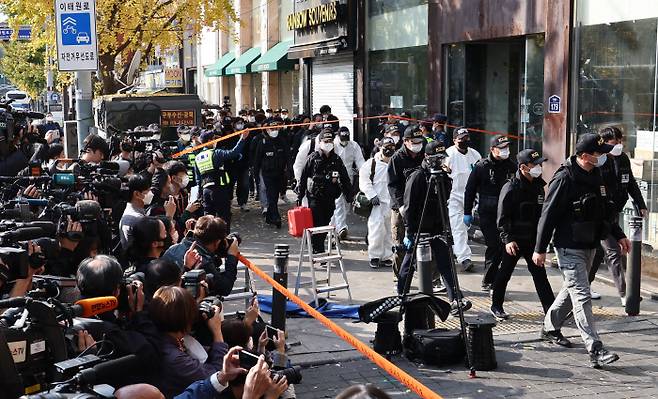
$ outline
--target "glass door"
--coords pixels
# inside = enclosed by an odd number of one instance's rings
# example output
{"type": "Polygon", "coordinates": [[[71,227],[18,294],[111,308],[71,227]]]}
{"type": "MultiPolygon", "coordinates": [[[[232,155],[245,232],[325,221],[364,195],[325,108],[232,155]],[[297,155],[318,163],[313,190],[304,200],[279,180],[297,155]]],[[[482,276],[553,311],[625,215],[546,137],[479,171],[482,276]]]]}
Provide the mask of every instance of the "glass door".
{"type": "Polygon", "coordinates": [[[519,149],[533,148],[541,152],[542,146],[542,136],[543,126],[544,104],[544,34],[529,35],[525,37],[525,50],[524,65],[522,71],[521,79],[519,123],[520,129],[520,134],[519,149]]]}

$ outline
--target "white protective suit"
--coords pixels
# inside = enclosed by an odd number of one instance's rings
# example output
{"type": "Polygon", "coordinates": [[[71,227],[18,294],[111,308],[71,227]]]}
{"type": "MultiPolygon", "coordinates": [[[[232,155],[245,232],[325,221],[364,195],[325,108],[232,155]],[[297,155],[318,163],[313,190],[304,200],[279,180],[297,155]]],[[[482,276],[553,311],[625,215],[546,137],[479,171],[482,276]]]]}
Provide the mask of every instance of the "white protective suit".
{"type": "MultiPolygon", "coordinates": [[[[334,140],[334,151],[344,163],[351,183],[354,175],[354,164],[358,170],[365,163],[362,150],[358,143],[352,141],[348,141],[346,146],[342,145],[338,135],[334,140]]],[[[348,228],[346,221],[347,214],[349,203],[348,205],[343,194],[335,201],[335,210],[332,219],[332,224],[336,227],[336,231],[340,233],[344,229],[348,228]]]]}
{"type": "Polygon", "coordinates": [[[463,154],[453,145],[446,150],[447,155],[446,164],[451,170],[450,176],[452,179],[452,188],[448,202],[449,217],[454,240],[453,251],[457,258],[458,263],[471,259],[472,253],[468,243],[468,227],[463,223],[464,209],[464,198],[465,188],[470,174],[474,164],[482,158],[479,152],[474,149],[469,147],[467,153],[463,154]]]}
{"type": "MultiPolygon", "coordinates": [[[[293,165],[293,171],[295,179],[298,185],[303,171],[306,164],[307,159],[311,152],[311,139],[306,139],[300,146],[293,165]]],[[[314,138],[315,142],[314,151],[319,150],[319,134],[314,138]]],[[[308,200],[306,195],[302,201],[302,206],[308,206],[308,200]]]]}
{"type": "Polygon", "coordinates": [[[387,260],[393,256],[392,248],[393,244],[391,229],[391,201],[388,186],[388,163],[382,161],[382,157],[381,152],[377,152],[374,157],[366,161],[361,167],[359,171],[359,188],[369,200],[378,195],[381,204],[373,207],[367,223],[368,227],[368,256],[370,260],[374,259],[387,260]],[[372,182],[370,179],[373,161],[375,164],[375,173],[372,182]]]}

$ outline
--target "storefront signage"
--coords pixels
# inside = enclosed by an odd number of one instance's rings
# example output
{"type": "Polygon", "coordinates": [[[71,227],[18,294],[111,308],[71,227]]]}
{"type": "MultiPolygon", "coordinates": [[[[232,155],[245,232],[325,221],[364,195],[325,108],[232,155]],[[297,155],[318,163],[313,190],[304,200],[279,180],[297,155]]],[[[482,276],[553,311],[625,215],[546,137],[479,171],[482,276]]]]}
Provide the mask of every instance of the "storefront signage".
{"type": "Polygon", "coordinates": [[[550,96],[548,101],[549,105],[548,110],[549,113],[560,113],[561,111],[561,100],[560,96],[556,95],[551,95],[553,96],[550,96]]]}
{"type": "Polygon", "coordinates": [[[179,88],[183,87],[183,73],[181,68],[167,68],[164,70],[165,78],[165,88],[179,88]]]}
{"type": "Polygon", "coordinates": [[[191,126],[195,125],[195,110],[162,110],[160,118],[160,127],[177,127],[182,125],[191,126]]]}
{"type": "Polygon", "coordinates": [[[353,49],[356,35],[356,0],[295,0],[294,12],[287,16],[287,29],[294,31],[294,42],[287,52],[290,59],[312,57],[322,54],[332,54],[339,51],[353,49]]]}
{"type": "Polygon", "coordinates": [[[338,1],[319,5],[293,13],[287,17],[287,24],[288,30],[304,29],[310,27],[319,25],[337,20],[338,16],[338,1]]]}

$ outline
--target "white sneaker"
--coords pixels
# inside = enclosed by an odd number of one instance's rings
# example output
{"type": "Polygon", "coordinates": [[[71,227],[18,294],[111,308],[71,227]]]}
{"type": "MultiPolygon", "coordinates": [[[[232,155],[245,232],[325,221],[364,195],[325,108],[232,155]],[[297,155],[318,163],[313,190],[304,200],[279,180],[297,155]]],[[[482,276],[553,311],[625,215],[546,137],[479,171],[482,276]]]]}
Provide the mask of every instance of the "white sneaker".
{"type": "Polygon", "coordinates": [[[622,307],[625,307],[626,305],[626,299],[625,297],[621,297],[621,303],[622,307]]]}
{"type": "Polygon", "coordinates": [[[591,290],[591,297],[593,300],[597,300],[601,299],[602,295],[597,292],[593,290],[591,290]]]}

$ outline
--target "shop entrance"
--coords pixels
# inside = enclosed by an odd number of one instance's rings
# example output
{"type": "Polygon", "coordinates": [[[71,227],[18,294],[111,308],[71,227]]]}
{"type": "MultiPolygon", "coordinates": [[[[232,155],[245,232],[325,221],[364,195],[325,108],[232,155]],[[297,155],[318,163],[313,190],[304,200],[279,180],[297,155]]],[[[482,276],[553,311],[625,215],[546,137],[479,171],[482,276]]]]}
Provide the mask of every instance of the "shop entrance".
{"type": "MultiPolygon", "coordinates": [[[[520,140],[513,140],[512,153],[516,153],[519,149],[530,148],[541,150],[542,128],[544,107],[543,103],[544,35],[540,34],[508,39],[456,44],[447,47],[446,86],[446,106],[451,124],[519,136],[520,140]]],[[[484,156],[489,151],[489,141],[492,135],[484,133],[474,133],[471,137],[475,148],[484,156]]]]}

